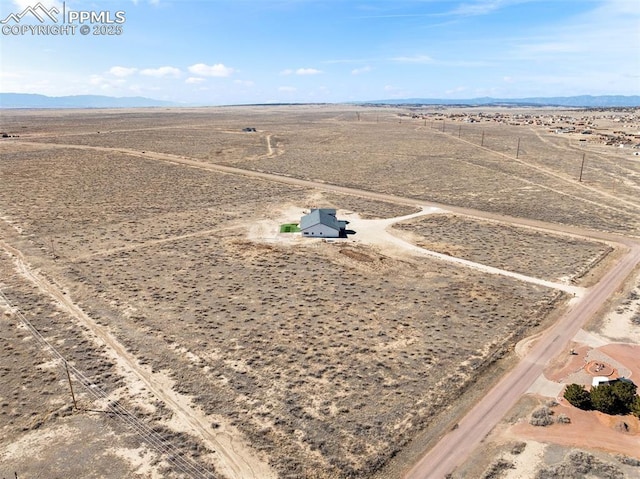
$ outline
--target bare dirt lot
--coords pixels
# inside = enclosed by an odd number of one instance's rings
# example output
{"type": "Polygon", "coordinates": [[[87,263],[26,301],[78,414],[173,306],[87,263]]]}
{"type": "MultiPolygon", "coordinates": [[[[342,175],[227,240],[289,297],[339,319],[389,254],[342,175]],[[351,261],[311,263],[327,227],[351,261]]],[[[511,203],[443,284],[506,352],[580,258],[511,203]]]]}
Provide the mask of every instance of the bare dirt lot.
{"type": "MultiPolygon", "coordinates": [[[[483,150],[472,144],[481,132],[470,125],[444,132],[398,117],[396,110],[372,110],[358,122],[351,107],[246,108],[178,110],[3,112],[1,129],[21,136],[0,142],[1,289],[11,305],[0,299],[7,347],[0,354],[0,368],[8,393],[2,392],[0,476],[167,477],[372,477],[432,422],[500,358],[509,354],[516,342],[548,323],[549,314],[565,303],[566,296],[557,290],[415,254],[398,255],[355,241],[266,241],[278,237],[277,228],[260,237],[254,230],[296,220],[309,207],[332,207],[367,218],[393,218],[417,212],[416,206],[321,190],[327,182],[416,199],[433,200],[538,220],[637,235],[640,222],[636,201],[638,164],[612,155],[590,170],[594,183],[578,185],[565,168],[540,159],[554,153],[559,163],[569,145],[555,146],[532,129],[487,129],[483,150]],[[77,384],[81,408],[72,409],[64,369],[22,321],[18,309],[62,356],[105,393],[99,399],[77,384]],[[155,151],[194,160],[204,165],[225,164],[319,181],[316,189],[211,170],[153,155],[155,151]],[[65,446],[96,458],[83,465],[61,464],[58,457],[65,446]],[[516,162],[504,159],[514,134],[528,140],[516,162]],[[605,189],[605,173],[626,178],[614,195],[605,189]],[[108,409],[114,401],[121,405],[145,434],[108,409]],[[42,459],[34,462],[14,444],[32,444],[42,459]],[[258,128],[254,134],[240,131],[246,126],[258,128]],[[86,443],[78,439],[86,428],[86,443]]],[[[577,280],[611,251],[607,244],[449,215],[434,215],[395,227],[418,237],[419,246],[500,268],[550,280],[577,280]]]]}

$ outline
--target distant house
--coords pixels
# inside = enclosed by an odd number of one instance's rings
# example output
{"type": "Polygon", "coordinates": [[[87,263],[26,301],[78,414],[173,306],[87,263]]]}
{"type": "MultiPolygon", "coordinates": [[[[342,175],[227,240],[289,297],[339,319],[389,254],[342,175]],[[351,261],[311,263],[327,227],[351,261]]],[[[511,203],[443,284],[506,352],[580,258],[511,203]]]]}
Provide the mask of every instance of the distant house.
{"type": "Polygon", "coordinates": [[[256,132],[256,128],[252,127],[246,127],[241,131],[246,132],[256,132]]]}
{"type": "Polygon", "coordinates": [[[321,208],[323,209],[311,209],[310,213],[302,217],[299,226],[302,236],[314,237],[333,238],[346,237],[346,226],[349,222],[336,219],[336,209],[321,208]]]}

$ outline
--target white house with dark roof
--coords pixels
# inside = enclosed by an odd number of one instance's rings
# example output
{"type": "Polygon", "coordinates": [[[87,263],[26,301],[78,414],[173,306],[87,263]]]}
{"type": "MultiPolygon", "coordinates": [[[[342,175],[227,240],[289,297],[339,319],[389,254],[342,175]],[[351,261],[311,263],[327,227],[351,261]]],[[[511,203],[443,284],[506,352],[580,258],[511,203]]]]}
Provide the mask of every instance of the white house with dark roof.
{"type": "Polygon", "coordinates": [[[346,237],[346,225],[350,222],[336,219],[336,209],[322,208],[320,209],[311,209],[310,213],[302,217],[299,226],[302,236],[313,237],[333,238],[346,237]]]}

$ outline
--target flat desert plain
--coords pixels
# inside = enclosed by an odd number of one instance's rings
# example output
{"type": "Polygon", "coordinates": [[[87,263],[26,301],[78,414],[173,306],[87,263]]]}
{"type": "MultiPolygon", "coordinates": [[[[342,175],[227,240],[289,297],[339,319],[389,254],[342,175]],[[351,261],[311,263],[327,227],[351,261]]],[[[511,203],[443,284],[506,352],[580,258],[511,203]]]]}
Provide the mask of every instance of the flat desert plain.
{"type": "MultiPolygon", "coordinates": [[[[402,478],[434,444],[522,358],[538,337],[588,294],[615,265],[628,260],[640,241],[640,159],[633,148],[581,142],[578,134],[559,134],[536,122],[468,121],[475,109],[417,109],[320,105],[115,110],[4,110],[0,123],[0,249],[0,304],[3,344],[0,354],[0,477],[164,478],[402,478]],[[338,218],[348,220],[351,233],[345,239],[325,240],[278,232],[282,223],[297,223],[310,208],[336,208],[338,218]]],[[[524,396],[497,430],[501,431],[473,468],[461,458],[452,463],[454,477],[498,477],[517,467],[521,478],[547,474],[559,452],[542,459],[544,437],[506,427],[527,416],[535,403],[559,396],[537,389],[524,396]],[[500,467],[515,450],[522,460],[500,467]]],[[[638,344],[640,304],[633,292],[639,281],[636,269],[585,324],[592,348],[638,344]]],[[[502,116],[558,119],[589,117],[605,132],[620,128],[640,130],[638,111],[497,110],[502,116]]],[[[613,451],[582,443],[578,427],[572,444],[614,461],[613,451]]],[[[606,353],[631,363],[635,353],[614,348],[606,353]]],[[[621,432],[618,441],[638,441],[638,428],[621,432]]],[[[634,474],[633,466],[622,464],[621,474],[634,474]]],[[[562,369],[562,357],[548,367],[562,369]]]]}

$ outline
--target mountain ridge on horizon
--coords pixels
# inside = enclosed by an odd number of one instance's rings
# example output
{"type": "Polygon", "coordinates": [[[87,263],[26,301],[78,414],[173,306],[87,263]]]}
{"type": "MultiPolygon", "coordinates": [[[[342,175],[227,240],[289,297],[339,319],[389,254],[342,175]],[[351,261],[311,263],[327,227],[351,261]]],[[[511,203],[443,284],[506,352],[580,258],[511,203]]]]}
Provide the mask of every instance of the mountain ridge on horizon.
{"type": "Polygon", "coordinates": [[[453,105],[476,106],[548,106],[571,107],[640,107],[640,96],[636,95],[578,95],[580,96],[550,97],[500,98],[488,97],[482,97],[467,99],[450,99],[416,98],[377,100],[357,103],[361,104],[406,105],[453,105]]]}
{"type": "Polygon", "coordinates": [[[86,95],[50,96],[38,94],[12,93],[0,93],[0,109],[13,108],[124,108],[147,107],[160,107],[177,106],[180,104],[174,102],[158,100],[139,96],[135,97],[116,97],[100,95],[86,95]]]}
{"type": "MultiPolygon", "coordinates": [[[[414,106],[425,105],[462,106],[503,106],[540,107],[545,106],[587,108],[640,107],[640,95],[635,95],[582,95],[566,97],[534,97],[506,99],[502,98],[484,97],[468,99],[409,98],[399,99],[390,99],[350,102],[335,102],[335,104],[376,105],[410,105],[414,106]]],[[[0,109],[11,108],[124,108],[149,107],[212,106],[205,103],[180,103],[153,99],[139,96],[135,97],[116,97],[100,95],[83,95],[51,96],[27,93],[0,93],[0,109]]],[[[250,105],[268,105],[272,103],[254,103],[250,105]]],[[[242,105],[237,103],[229,104],[242,105]]]]}

